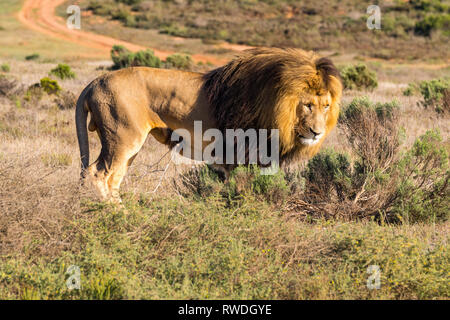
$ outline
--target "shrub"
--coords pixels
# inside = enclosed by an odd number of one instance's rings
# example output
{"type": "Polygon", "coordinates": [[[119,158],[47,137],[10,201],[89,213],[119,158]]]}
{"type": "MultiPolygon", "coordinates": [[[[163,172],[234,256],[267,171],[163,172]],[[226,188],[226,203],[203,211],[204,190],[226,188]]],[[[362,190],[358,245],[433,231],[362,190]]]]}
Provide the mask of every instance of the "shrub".
{"type": "Polygon", "coordinates": [[[417,10],[426,11],[424,12],[438,11],[442,11],[446,10],[446,5],[448,8],[448,5],[444,4],[439,0],[410,0],[409,2],[411,6],[417,10]]]}
{"type": "Polygon", "coordinates": [[[254,194],[258,196],[261,196],[268,201],[277,203],[283,200],[287,196],[288,188],[284,172],[280,170],[275,175],[265,175],[261,174],[261,169],[254,165],[249,166],[240,166],[233,170],[230,174],[229,182],[227,186],[227,194],[232,198],[239,197],[248,194],[254,194]]]}
{"type": "Polygon", "coordinates": [[[237,200],[247,195],[253,195],[269,201],[278,203],[286,197],[288,193],[288,184],[285,178],[285,173],[281,170],[274,175],[263,175],[258,167],[253,165],[249,166],[239,166],[230,172],[229,179],[225,183],[218,172],[208,166],[193,169],[182,176],[182,184],[189,191],[186,194],[192,193],[197,196],[204,197],[210,196],[214,194],[218,194],[226,200],[232,201],[237,200]]]}
{"type": "Polygon", "coordinates": [[[76,76],[74,72],[72,72],[70,66],[69,66],[66,64],[58,64],[58,66],[50,71],[49,75],[54,75],[63,80],[68,79],[74,79],[76,76]]]}
{"type": "Polygon", "coordinates": [[[415,83],[409,83],[407,87],[403,92],[403,95],[407,96],[411,96],[415,95],[420,92],[418,85],[415,83]]]}
{"type": "Polygon", "coordinates": [[[165,66],[168,68],[172,68],[188,70],[191,69],[192,65],[193,65],[193,61],[190,55],[186,54],[177,54],[179,53],[168,56],[165,61],[165,66]]]}
{"type": "Polygon", "coordinates": [[[13,79],[9,79],[6,77],[2,75],[0,75],[0,96],[5,96],[7,97],[13,94],[18,85],[17,81],[13,79]]]}
{"type": "Polygon", "coordinates": [[[5,63],[0,66],[2,67],[0,67],[3,72],[8,72],[10,71],[10,67],[9,64],[5,63]]]}
{"type": "Polygon", "coordinates": [[[57,94],[55,95],[59,94],[62,89],[56,80],[53,80],[47,77],[40,79],[40,87],[48,94],[50,95],[57,94]]]}
{"type": "Polygon", "coordinates": [[[114,14],[115,6],[113,3],[108,2],[104,3],[103,1],[95,0],[91,0],[88,5],[87,9],[93,11],[95,15],[100,15],[105,16],[114,14]]]}
{"type": "Polygon", "coordinates": [[[429,131],[424,135],[416,140],[413,146],[401,159],[396,165],[395,169],[399,177],[399,182],[395,191],[397,197],[391,213],[398,218],[410,222],[415,221],[433,222],[439,220],[448,220],[450,204],[449,189],[449,180],[450,176],[449,165],[449,156],[439,132],[435,131],[429,131]]]}
{"type": "Polygon", "coordinates": [[[42,99],[43,93],[44,91],[40,84],[36,84],[29,87],[24,94],[23,99],[26,102],[30,104],[35,105],[42,99]]]}
{"type": "Polygon", "coordinates": [[[28,61],[35,60],[36,60],[40,58],[40,55],[36,53],[29,55],[24,58],[28,61]]]}
{"type": "Polygon", "coordinates": [[[345,89],[356,89],[358,90],[365,89],[374,90],[378,85],[376,74],[368,69],[366,65],[362,64],[359,64],[355,66],[349,66],[345,67],[341,70],[341,74],[343,81],[345,89]]]}
{"type": "Polygon", "coordinates": [[[349,155],[326,149],[309,161],[307,168],[303,173],[305,180],[304,194],[301,195],[297,207],[312,216],[329,217],[337,216],[346,219],[373,217],[384,221],[410,223],[426,221],[440,221],[448,219],[449,198],[445,195],[449,193],[449,157],[441,138],[437,132],[428,132],[417,140],[412,148],[402,154],[399,150],[400,142],[397,103],[376,104],[371,102],[366,98],[357,98],[343,112],[341,123],[343,130],[352,148],[353,160],[349,155]]]}
{"type": "Polygon", "coordinates": [[[162,64],[161,60],[156,56],[155,56],[153,51],[149,50],[144,51],[140,51],[136,53],[133,53],[123,46],[119,45],[114,45],[111,51],[111,57],[114,64],[112,68],[116,70],[118,69],[137,66],[143,66],[159,68],[162,64]]]}
{"type": "Polygon", "coordinates": [[[450,89],[450,79],[434,79],[429,81],[422,81],[419,85],[419,89],[424,99],[422,104],[425,108],[432,107],[439,113],[449,113],[450,111],[448,100],[449,93],[450,89]]]}
{"type": "Polygon", "coordinates": [[[415,34],[423,36],[430,37],[432,33],[437,30],[443,30],[445,35],[449,35],[450,23],[450,14],[439,14],[435,15],[431,15],[427,16],[423,19],[417,22],[414,29],[415,34]]]}
{"type": "Polygon", "coordinates": [[[134,5],[139,4],[143,1],[141,0],[116,0],[116,2],[123,3],[129,5],[134,5]]]}
{"type": "Polygon", "coordinates": [[[59,109],[63,110],[70,109],[74,109],[76,105],[77,98],[72,92],[68,91],[63,91],[55,101],[59,109]]]}

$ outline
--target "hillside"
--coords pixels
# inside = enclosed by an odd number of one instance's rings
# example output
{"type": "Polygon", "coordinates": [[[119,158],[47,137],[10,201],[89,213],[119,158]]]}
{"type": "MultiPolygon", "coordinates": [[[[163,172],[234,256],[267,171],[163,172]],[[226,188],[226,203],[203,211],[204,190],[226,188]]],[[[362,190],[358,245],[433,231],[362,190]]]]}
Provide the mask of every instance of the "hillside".
{"type": "Polygon", "coordinates": [[[449,56],[450,20],[450,2],[446,0],[376,1],[381,10],[381,30],[369,30],[366,25],[367,18],[366,9],[375,2],[348,0],[340,1],[326,0],[317,5],[317,1],[309,0],[300,1],[284,0],[234,0],[224,1],[206,0],[198,1],[176,0],[165,1],[91,0],[83,0],[81,2],[83,8],[111,20],[119,21],[123,26],[139,29],[155,29],[164,34],[187,38],[201,38],[205,44],[219,41],[256,46],[275,46],[300,47],[306,49],[334,51],[338,53],[356,52],[361,55],[386,59],[430,59],[447,60],[449,56]]]}

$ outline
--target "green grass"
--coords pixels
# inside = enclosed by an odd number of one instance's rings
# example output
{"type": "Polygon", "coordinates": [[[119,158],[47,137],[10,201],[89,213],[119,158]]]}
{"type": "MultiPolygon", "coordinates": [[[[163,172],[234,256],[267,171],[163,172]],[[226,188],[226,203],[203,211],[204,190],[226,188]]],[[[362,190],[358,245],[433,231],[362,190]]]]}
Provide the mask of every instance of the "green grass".
{"type": "Polygon", "coordinates": [[[47,239],[35,238],[26,245],[24,252],[0,258],[0,299],[251,299],[391,299],[395,298],[412,299],[448,298],[449,251],[445,244],[447,235],[437,227],[421,225],[396,227],[369,222],[343,224],[336,221],[319,221],[309,224],[290,219],[265,204],[250,197],[245,199],[237,206],[227,206],[214,196],[201,200],[189,199],[189,205],[176,199],[146,199],[126,201],[127,212],[97,203],[84,204],[81,215],[67,221],[61,238],[72,238],[69,245],[52,256],[36,255],[47,239]],[[378,265],[381,270],[381,290],[370,290],[365,286],[368,278],[367,268],[371,265],[378,265]],[[81,268],[81,290],[68,290],[66,284],[69,275],[65,273],[72,264],[81,268]]]}

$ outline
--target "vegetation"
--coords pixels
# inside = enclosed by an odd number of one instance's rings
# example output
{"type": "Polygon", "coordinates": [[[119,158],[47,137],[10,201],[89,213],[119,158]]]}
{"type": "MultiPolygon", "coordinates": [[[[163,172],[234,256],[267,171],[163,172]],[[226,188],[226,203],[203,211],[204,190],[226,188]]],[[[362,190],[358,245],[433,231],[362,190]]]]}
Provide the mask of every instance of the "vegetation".
{"type": "Polygon", "coordinates": [[[165,61],[165,67],[170,68],[186,70],[190,70],[192,68],[193,62],[193,61],[190,55],[186,54],[180,54],[179,53],[168,56],[165,61]]]}
{"type": "Polygon", "coordinates": [[[27,55],[25,58],[27,61],[36,60],[40,58],[40,55],[36,53],[30,55],[27,55]]]}
{"type": "Polygon", "coordinates": [[[420,91],[424,99],[423,104],[426,107],[432,107],[439,113],[450,112],[449,98],[450,92],[450,79],[436,79],[429,81],[422,81],[419,86],[420,91]]]}
{"type": "Polygon", "coordinates": [[[450,78],[442,78],[440,79],[435,79],[428,81],[422,81],[419,83],[410,83],[407,88],[404,92],[404,95],[409,96],[417,94],[421,94],[424,100],[420,102],[425,108],[432,107],[437,112],[442,114],[445,113],[450,113],[450,78]]]}
{"type": "MultiPolygon", "coordinates": [[[[441,117],[432,120],[444,132],[431,131],[418,135],[416,142],[406,144],[400,122],[414,129],[409,111],[423,110],[417,123],[427,129],[422,117],[432,115],[434,111],[420,109],[403,97],[402,102],[375,103],[367,98],[358,98],[344,105],[337,134],[341,134],[332,149],[325,149],[305,166],[279,171],[275,176],[263,176],[257,167],[239,167],[233,171],[228,182],[224,183],[217,173],[206,167],[177,169],[171,176],[168,171],[164,187],[152,195],[159,173],[146,178],[148,163],[156,163],[167,151],[164,147],[154,149],[155,141],[148,143],[153,152],[143,152],[130,169],[131,180],[127,181],[124,208],[97,202],[88,186],[78,188],[79,171],[73,110],[59,107],[55,101],[66,92],[62,89],[58,96],[44,94],[39,86],[26,87],[31,98],[43,95],[41,100],[17,108],[13,97],[23,85],[9,73],[0,87],[10,98],[0,105],[0,136],[3,142],[0,165],[1,176],[0,183],[1,210],[9,214],[0,215],[0,298],[7,299],[426,299],[449,298],[448,268],[448,139],[444,136],[446,121],[441,117]],[[371,264],[379,266],[381,271],[381,289],[367,289],[368,268],[371,264]],[[81,289],[68,290],[67,282],[70,278],[69,266],[80,267],[81,289]]],[[[381,95],[380,102],[393,94],[381,95]]],[[[372,97],[383,92],[381,87],[372,97]]]]}
{"type": "Polygon", "coordinates": [[[111,53],[111,57],[114,64],[112,69],[119,69],[129,67],[140,66],[144,66],[157,68],[161,67],[161,60],[154,55],[153,51],[149,50],[144,51],[140,51],[136,53],[133,53],[123,46],[117,45],[112,48],[111,53]]]}
{"type": "Polygon", "coordinates": [[[104,205],[89,203],[83,205],[82,213],[68,223],[60,222],[60,232],[56,233],[48,222],[41,222],[56,239],[70,239],[69,246],[58,245],[50,251],[33,259],[34,263],[27,263],[35,251],[43,247],[44,238],[36,234],[33,242],[20,254],[2,255],[0,262],[0,297],[7,299],[203,299],[417,299],[448,298],[448,251],[445,244],[445,239],[428,229],[421,235],[417,235],[415,227],[409,226],[399,229],[383,226],[373,222],[346,224],[329,221],[318,221],[314,224],[305,224],[272,211],[267,205],[248,197],[237,206],[228,206],[212,197],[201,200],[195,200],[186,205],[169,198],[153,201],[127,202],[128,213],[104,205]],[[379,265],[381,270],[381,290],[368,290],[368,265],[379,265]],[[71,275],[67,271],[71,265],[79,266],[81,273],[81,290],[68,290],[66,283],[71,275]]]}
{"type": "Polygon", "coordinates": [[[203,198],[217,193],[226,201],[236,201],[240,198],[251,195],[278,205],[292,206],[305,213],[305,218],[337,218],[347,220],[355,220],[371,218],[385,222],[408,223],[445,221],[449,218],[450,197],[448,197],[450,172],[448,151],[438,132],[430,131],[418,139],[410,149],[400,152],[401,132],[398,122],[398,103],[392,102],[383,104],[373,103],[366,97],[354,99],[345,109],[341,118],[341,126],[352,148],[351,154],[325,150],[309,161],[305,170],[296,170],[285,173],[281,171],[275,176],[262,176],[257,168],[238,168],[231,174],[229,183],[225,184],[221,183],[216,174],[205,168],[187,174],[185,184],[191,192],[203,198]]]}
{"type": "Polygon", "coordinates": [[[161,61],[158,57],[154,55],[154,52],[150,50],[140,51],[134,53],[130,51],[122,45],[114,45],[111,51],[111,56],[113,63],[112,69],[116,70],[118,69],[130,67],[143,66],[157,68],[172,68],[186,70],[190,70],[193,66],[193,61],[190,55],[186,54],[180,54],[178,53],[168,56],[165,61],[161,61]]]}
{"type": "Polygon", "coordinates": [[[250,1],[234,0],[225,2],[212,0],[200,1],[182,1],[168,0],[146,1],[84,0],[85,7],[98,15],[121,21],[125,26],[143,29],[157,29],[162,33],[181,37],[200,38],[206,41],[222,41],[259,46],[283,46],[319,50],[341,50],[345,48],[375,56],[380,55],[380,43],[383,43],[383,57],[388,58],[398,57],[407,59],[420,58],[426,56],[436,58],[448,57],[448,52],[443,51],[441,45],[448,43],[450,14],[450,5],[448,1],[430,1],[426,0],[412,1],[396,1],[382,5],[382,30],[368,30],[366,25],[367,17],[366,8],[374,3],[367,0],[362,1],[348,0],[341,1],[327,0],[319,6],[312,0],[297,2],[289,0],[277,0],[273,1],[259,0],[250,1]],[[406,52],[410,42],[417,45],[415,52],[406,52]]]}
{"type": "Polygon", "coordinates": [[[429,37],[435,32],[441,29],[446,36],[450,36],[450,14],[437,14],[435,15],[427,15],[424,19],[417,22],[414,29],[415,33],[421,35],[429,37]]]}
{"type": "Polygon", "coordinates": [[[347,89],[355,89],[359,90],[364,89],[372,90],[376,88],[378,84],[376,73],[368,69],[367,65],[361,64],[356,65],[344,67],[341,71],[341,76],[343,80],[344,87],[347,89]]]}
{"type": "MultiPolygon", "coordinates": [[[[365,26],[367,1],[346,0],[300,1],[281,0],[185,1],[97,1],[106,18],[115,16],[129,26],[156,28],[163,32],[189,37],[196,35],[215,45],[223,39],[235,42],[269,44],[291,43],[307,49],[332,49],[336,63],[354,64],[353,55],[339,54],[347,50],[381,58],[421,58],[413,63],[377,62],[377,78],[382,84],[363,98],[355,91],[347,91],[343,98],[339,125],[327,139],[321,152],[308,162],[285,168],[273,176],[263,176],[257,167],[237,167],[225,183],[219,174],[208,167],[174,164],[164,157],[168,150],[151,137],[131,167],[124,183],[123,207],[98,202],[91,185],[79,186],[79,158],[73,109],[77,95],[90,80],[105,73],[103,64],[84,61],[93,51],[43,36],[34,37],[33,32],[20,27],[20,22],[14,18],[21,5],[18,1],[1,1],[0,49],[12,68],[8,73],[0,72],[0,299],[450,299],[449,272],[449,145],[448,112],[442,112],[436,117],[436,106],[448,106],[448,67],[441,67],[448,55],[445,25],[432,26],[429,36],[415,31],[416,24],[428,17],[448,14],[448,1],[429,0],[391,1],[382,3],[382,29],[368,31],[365,26]],[[78,80],[65,82],[63,87],[51,78],[32,84],[49,72],[48,64],[22,60],[31,50],[40,52],[48,62],[67,61],[76,54],[80,57],[72,66],[78,80]],[[370,266],[380,266],[381,288],[373,291],[367,287],[370,266]],[[80,267],[81,289],[69,290],[70,266],[80,267]],[[424,61],[430,58],[442,59],[431,67],[424,61]],[[410,81],[407,98],[402,95],[403,85],[410,81]]],[[[161,68],[187,68],[190,59],[181,54],[159,63],[161,68]]],[[[177,41],[170,50],[204,53],[196,41],[177,41]]],[[[93,160],[100,148],[98,138],[90,139],[93,160]]],[[[83,17],[84,29],[99,17],[83,17]]],[[[145,55],[136,61],[153,61],[145,55]]]]}
{"type": "Polygon", "coordinates": [[[5,63],[0,66],[1,71],[6,72],[4,73],[10,72],[10,68],[9,64],[5,63]]]}
{"type": "Polygon", "coordinates": [[[53,80],[47,77],[45,77],[40,80],[40,86],[44,92],[45,92],[50,95],[55,94],[59,94],[62,89],[56,80],[53,80]]]}
{"type": "Polygon", "coordinates": [[[50,71],[49,75],[53,75],[63,80],[68,79],[75,79],[76,77],[75,73],[71,70],[70,66],[66,64],[57,64],[59,65],[50,71]]]}

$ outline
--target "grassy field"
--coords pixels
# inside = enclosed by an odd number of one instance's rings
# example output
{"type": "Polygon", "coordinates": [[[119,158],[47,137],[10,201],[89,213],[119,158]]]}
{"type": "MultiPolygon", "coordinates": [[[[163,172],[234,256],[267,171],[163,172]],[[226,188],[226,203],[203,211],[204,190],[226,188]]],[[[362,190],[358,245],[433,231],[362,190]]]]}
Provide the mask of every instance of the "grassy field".
{"type": "MultiPolygon", "coordinates": [[[[376,74],[378,85],[374,90],[362,88],[345,91],[342,103],[343,111],[338,127],[328,139],[321,154],[307,165],[294,166],[267,180],[240,168],[229,184],[224,184],[205,168],[171,164],[163,177],[161,172],[168,163],[167,149],[150,137],[130,170],[122,186],[124,207],[97,202],[90,187],[79,187],[79,159],[75,128],[73,103],[75,98],[92,79],[108,71],[104,61],[94,61],[75,57],[84,50],[58,40],[50,39],[25,29],[13,35],[11,31],[21,27],[11,14],[21,8],[18,0],[1,3],[0,54],[0,72],[0,299],[449,299],[450,287],[449,215],[450,210],[448,155],[450,151],[449,113],[435,111],[434,100],[424,108],[425,98],[420,88],[404,96],[409,83],[450,78],[450,68],[441,62],[429,65],[429,55],[422,60],[406,61],[366,61],[367,66],[376,74]],[[373,128],[386,130],[394,152],[385,158],[386,148],[368,134],[370,127],[356,131],[362,141],[376,147],[380,157],[370,157],[353,144],[347,133],[354,127],[348,110],[364,103],[382,110],[395,106],[395,117],[387,117],[373,128]],[[31,87],[49,74],[60,62],[67,62],[77,77],[63,80],[52,75],[62,89],[57,96],[31,87]],[[71,275],[67,271],[73,264],[81,270],[81,290],[68,290],[67,283],[71,275]],[[372,265],[380,268],[380,289],[368,289],[367,284],[372,274],[367,270],[372,265]],[[25,55],[40,54],[38,60],[25,60],[25,55]],[[368,168],[367,161],[372,159],[372,169],[360,172],[356,168],[368,168]],[[367,184],[360,183],[361,176],[369,180],[367,184]],[[348,160],[349,166],[335,168],[343,163],[348,160]]],[[[358,64],[363,59],[347,52],[331,57],[341,67],[358,64]]],[[[95,134],[90,136],[92,158],[98,154],[100,145],[95,134]]],[[[173,1],[166,4],[174,11],[173,1]]],[[[440,44],[436,52],[446,49],[440,44]]]]}

